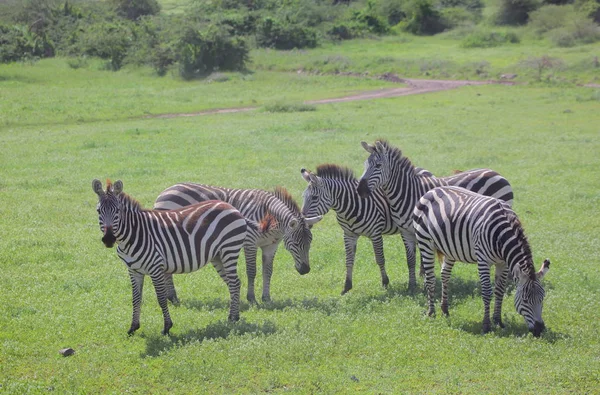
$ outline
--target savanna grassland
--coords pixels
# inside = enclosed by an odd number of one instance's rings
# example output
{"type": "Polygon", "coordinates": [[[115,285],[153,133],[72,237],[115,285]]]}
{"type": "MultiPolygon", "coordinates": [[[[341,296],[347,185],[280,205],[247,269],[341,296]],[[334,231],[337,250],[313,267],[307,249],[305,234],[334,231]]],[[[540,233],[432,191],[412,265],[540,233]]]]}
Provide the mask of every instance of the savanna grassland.
{"type": "MultiPolygon", "coordinates": [[[[469,86],[454,90],[422,95],[317,106],[306,112],[269,112],[259,109],[250,112],[166,119],[144,119],[144,114],[237,105],[237,97],[253,97],[258,107],[279,100],[297,101],[387,85],[383,82],[344,76],[332,77],[258,72],[248,81],[235,73],[225,82],[188,82],[144,76],[144,70],[112,72],[72,70],[55,59],[29,67],[1,66],[0,82],[3,123],[0,129],[0,266],[0,305],[0,391],[11,393],[256,393],[260,392],[323,393],[597,393],[600,382],[598,235],[600,145],[597,89],[569,86],[469,86]],[[123,179],[125,190],[149,208],[162,189],[181,181],[197,181],[217,185],[268,189],[285,185],[300,203],[305,184],[298,170],[329,162],[350,166],[359,176],[366,154],[359,141],[371,141],[384,136],[416,164],[442,176],[455,170],[489,166],[509,178],[515,190],[515,206],[530,240],[537,265],[548,256],[553,264],[544,282],[547,294],[543,311],[548,330],[538,339],[531,336],[513,306],[513,291],[506,300],[503,313],[507,328],[481,336],[482,304],[475,266],[456,265],[451,283],[450,317],[426,318],[424,294],[407,292],[407,268],[399,237],[387,237],[385,249],[391,286],[383,290],[368,239],[359,242],[352,292],[340,297],[345,270],[342,234],[332,212],[313,228],[310,274],[301,277],[293,268],[292,256],[281,247],[276,258],[272,289],[273,303],[251,306],[243,301],[240,323],[227,324],[228,293],[213,267],[175,278],[182,304],[170,307],[174,325],[169,337],[161,336],[162,319],[150,281],[146,283],[141,328],[132,338],[126,335],[131,313],[131,290],[124,264],[101,243],[91,179],[123,179]],[[76,352],[66,359],[57,352],[69,346],[76,352]],[[133,93],[138,89],[152,93],[139,100],[133,93]],[[53,74],[66,78],[63,86],[53,81],[53,74]]],[[[245,262],[240,258],[239,270],[245,295],[245,262]]]]}
{"type": "MultiPolygon", "coordinates": [[[[118,71],[108,71],[106,58],[91,56],[32,59],[0,65],[0,346],[0,393],[171,393],[244,394],[248,393],[341,394],[455,393],[468,394],[600,394],[600,259],[597,252],[600,247],[600,89],[580,85],[600,82],[600,69],[594,62],[600,54],[598,42],[561,47],[520,28],[494,28],[521,36],[521,41],[487,48],[465,48],[465,30],[456,29],[430,37],[399,33],[320,44],[317,48],[285,51],[252,47],[244,71],[211,73],[186,80],[174,64],[160,78],[152,66],[124,62],[118,71]],[[360,239],[354,269],[354,289],[341,297],[345,273],[342,232],[332,212],[312,228],[311,273],[300,277],[290,254],[281,245],[275,259],[270,302],[250,306],[245,299],[247,281],[243,256],[237,268],[242,282],[241,322],[227,323],[229,293],[212,266],[174,278],[182,304],[169,306],[174,325],[169,336],[161,336],[162,317],[150,279],[146,280],[140,330],[127,337],[131,316],[131,286],[125,265],[102,243],[91,180],[122,179],[125,191],[149,209],[160,191],[178,182],[191,181],[228,187],[269,189],[283,185],[301,205],[305,183],[299,172],[327,162],[348,166],[360,177],[366,154],[359,142],[385,138],[419,166],[444,176],[456,169],[491,168],[508,178],[515,192],[514,206],[532,246],[536,268],[547,257],[553,264],[543,282],[546,292],[543,317],[548,330],[535,339],[514,309],[514,286],[510,286],[503,310],[504,328],[481,335],[483,304],[475,265],[456,264],[450,284],[450,316],[426,317],[426,295],[407,291],[408,276],[404,249],[398,235],[384,238],[390,286],[383,290],[369,239],[360,239]],[[304,102],[403,86],[378,78],[387,72],[401,77],[494,80],[513,72],[515,85],[481,85],[411,96],[315,105],[304,102]],[[186,117],[175,114],[251,106],[249,111],[186,117]],[[76,353],[63,358],[58,350],[69,347],[76,353]]],[[[163,14],[186,15],[179,1],[163,0],[163,14]]],[[[263,283],[258,269],[257,294],[263,283]]]]}

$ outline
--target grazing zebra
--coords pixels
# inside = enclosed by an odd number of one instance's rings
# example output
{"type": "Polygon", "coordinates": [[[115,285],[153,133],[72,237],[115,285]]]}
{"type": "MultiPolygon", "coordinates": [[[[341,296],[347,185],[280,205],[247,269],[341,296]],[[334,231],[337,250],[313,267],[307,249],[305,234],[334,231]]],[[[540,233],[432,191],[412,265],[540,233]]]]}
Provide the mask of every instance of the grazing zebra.
{"type": "Polygon", "coordinates": [[[461,172],[450,176],[438,178],[427,172],[413,166],[409,159],[403,156],[401,151],[397,148],[390,146],[387,141],[381,140],[376,142],[373,146],[362,141],[362,147],[371,154],[365,162],[365,170],[358,183],[357,191],[361,197],[365,197],[380,187],[390,203],[393,222],[405,232],[404,242],[407,247],[407,262],[409,273],[409,288],[414,288],[416,284],[415,267],[415,253],[416,249],[412,219],[413,210],[420,197],[434,187],[446,185],[463,187],[477,193],[501,199],[511,205],[513,198],[512,188],[506,179],[494,171],[487,169],[478,169],[461,172]]]}
{"type": "MultiPolygon", "coordinates": [[[[207,200],[219,200],[227,202],[238,209],[244,217],[259,223],[268,213],[271,220],[269,230],[262,233],[249,229],[244,249],[248,282],[247,300],[252,303],[256,303],[254,284],[256,273],[256,263],[257,249],[262,248],[262,264],[263,280],[262,301],[267,302],[271,300],[270,293],[270,282],[273,270],[273,260],[279,244],[283,239],[285,248],[291,253],[295,261],[295,268],[302,275],[310,272],[309,253],[312,236],[309,226],[319,221],[322,217],[303,218],[300,209],[290,194],[282,187],[276,187],[273,193],[257,189],[232,189],[192,183],[180,183],[166,189],[157,197],[154,208],[163,210],[179,208],[207,200]]],[[[170,300],[177,301],[176,293],[171,275],[167,273],[166,277],[170,287],[170,300]]]]}
{"type": "Polygon", "coordinates": [[[540,281],[549,269],[550,261],[545,260],[539,272],[535,272],[530,247],[517,216],[508,204],[498,199],[481,195],[459,187],[446,186],[434,188],[422,196],[414,209],[413,220],[417,240],[425,273],[429,307],[428,311],[429,315],[435,315],[434,302],[435,286],[434,261],[436,252],[443,254],[444,258],[441,266],[442,280],[442,302],[441,307],[444,314],[448,315],[448,283],[453,265],[457,261],[478,264],[484,304],[483,333],[489,332],[491,326],[489,316],[492,293],[490,278],[490,267],[495,264],[495,302],[493,318],[495,324],[504,327],[501,320],[501,310],[507,276],[509,271],[517,284],[515,299],[516,311],[523,316],[528,328],[537,338],[545,328],[542,316],[542,306],[544,291],[540,281]]]}
{"type": "Polygon", "coordinates": [[[140,315],[144,276],[148,275],[151,277],[164,318],[164,328],[162,333],[166,335],[172,326],[167,304],[167,292],[164,273],[190,273],[211,262],[229,288],[230,300],[229,321],[239,321],[240,281],[237,274],[237,261],[247,233],[247,222],[240,212],[227,203],[218,201],[209,201],[171,211],[145,210],[141,208],[139,203],[123,192],[123,183],[117,180],[114,185],[107,181],[106,192],[102,188],[102,183],[98,180],[94,180],[91,186],[100,199],[97,208],[100,226],[103,233],[102,241],[109,249],[117,242],[117,254],[127,265],[132,286],[133,314],[132,322],[128,333],[131,334],[140,327],[140,315]]]}

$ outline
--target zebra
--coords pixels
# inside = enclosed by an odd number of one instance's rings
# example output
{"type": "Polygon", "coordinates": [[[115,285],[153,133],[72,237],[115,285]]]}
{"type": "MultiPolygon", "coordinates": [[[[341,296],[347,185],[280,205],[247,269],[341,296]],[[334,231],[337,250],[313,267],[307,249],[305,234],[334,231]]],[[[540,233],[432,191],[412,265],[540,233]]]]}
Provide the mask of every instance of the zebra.
{"type": "MultiPolygon", "coordinates": [[[[180,208],[195,203],[208,200],[219,200],[227,202],[238,209],[246,218],[259,223],[269,213],[270,225],[268,231],[259,233],[250,229],[247,235],[248,239],[244,247],[248,280],[247,301],[256,304],[254,284],[256,273],[256,263],[257,249],[262,248],[262,265],[263,279],[262,302],[271,302],[270,285],[273,269],[273,260],[279,244],[283,239],[285,248],[291,253],[295,261],[295,269],[302,275],[309,273],[310,269],[309,258],[309,252],[312,239],[311,226],[323,217],[318,216],[307,218],[303,217],[299,207],[286,189],[282,187],[276,187],[272,193],[258,189],[235,189],[192,183],[182,183],[171,186],[160,193],[155,202],[154,208],[159,210],[180,208]]],[[[173,302],[178,302],[172,277],[168,272],[166,276],[170,291],[169,299],[173,302]]]]}
{"type": "Polygon", "coordinates": [[[415,267],[416,257],[416,243],[412,221],[412,213],[415,206],[421,196],[434,187],[448,185],[463,187],[480,194],[497,198],[506,201],[511,207],[513,199],[513,192],[510,183],[498,173],[489,169],[477,169],[465,171],[445,177],[435,177],[429,172],[414,167],[409,159],[403,155],[400,149],[393,147],[386,140],[377,140],[373,146],[363,141],[362,146],[370,155],[364,163],[365,170],[359,181],[357,189],[359,196],[365,197],[380,187],[390,203],[393,222],[404,231],[409,279],[409,288],[414,289],[416,285],[415,267]]]}
{"type": "Polygon", "coordinates": [[[484,305],[483,333],[490,331],[490,301],[493,294],[490,279],[490,267],[495,264],[495,303],[493,317],[494,323],[504,329],[501,317],[501,310],[507,278],[509,271],[517,284],[515,296],[515,305],[517,312],[523,316],[528,328],[538,338],[546,326],[542,318],[542,304],[545,293],[540,281],[549,269],[550,261],[546,259],[536,274],[529,244],[519,220],[515,213],[507,203],[495,198],[481,195],[459,187],[443,186],[434,188],[422,196],[413,211],[413,224],[425,274],[428,299],[428,315],[435,315],[434,302],[435,286],[434,261],[436,251],[444,255],[441,267],[442,285],[442,297],[441,308],[444,314],[448,315],[448,282],[455,261],[477,263],[482,290],[484,305]]]}
{"type": "Polygon", "coordinates": [[[383,246],[383,235],[390,235],[401,233],[402,229],[395,225],[391,218],[390,208],[387,199],[380,190],[376,190],[367,198],[360,198],[356,190],[358,182],[351,169],[333,164],[324,164],[317,167],[316,174],[303,168],[300,173],[308,185],[303,194],[303,202],[302,213],[306,216],[323,216],[331,209],[335,210],[337,220],[344,233],[344,242],[346,257],[346,278],[342,295],[352,289],[352,274],[358,238],[362,236],[370,238],[372,243],[376,262],[380,269],[382,285],[387,288],[389,281],[385,268],[385,260],[383,246]]]}
{"type": "Polygon", "coordinates": [[[100,199],[97,208],[100,227],[103,233],[102,241],[108,249],[117,244],[117,254],[127,265],[132,287],[133,316],[128,334],[133,334],[140,326],[140,316],[144,276],[149,274],[153,283],[164,320],[163,334],[167,335],[173,324],[169,314],[167,303],[167,292],[164,273],[187,273],[195,271],[211,262],[229,288],[230,298],[229,321],[239,321],[240,282],[237,272],[237,261],[247,235],[247,221],[237,209],[227,203],[219,201],[208,201],[176,210],[167,211],[151,210],[144,210],[138,202],[123,192],[123,184],[120,180],[112,184],[109,179],[104,192],[101,181],[94,179],[92,185],[93,189],[100,199]]]}

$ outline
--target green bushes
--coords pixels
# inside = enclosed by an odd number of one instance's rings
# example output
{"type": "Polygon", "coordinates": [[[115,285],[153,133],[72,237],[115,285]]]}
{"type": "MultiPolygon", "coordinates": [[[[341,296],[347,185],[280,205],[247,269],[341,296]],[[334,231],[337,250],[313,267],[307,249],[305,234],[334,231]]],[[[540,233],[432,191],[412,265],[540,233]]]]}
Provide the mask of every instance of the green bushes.
{"type": "Polygon", "coordinates": [[[4,63],[30,59],[48,56],[52,56],[54,49],[53,45],[44,33],[38,34],[23,26],[18,25],[12,26],[4,26],[0,25],[0,62],[4,63]]]}
{"type": "Polygon", "coordinates": [[[439,33],[445,30],[447,26],[442,18],[441,14],[434,5],[431,0],[409,0],[404,7],[407,17],[399,24],[403,30],[413,34],[424,35],[430,35],[439,33]]]}
{"type": "Polygon", "coordinates": [[[256,42],[258,46],[286,50],[297,48],[313,48],[317,46],[318,42],[316,30],[298,24],[284,23],[271,17],[267,17],[260,21],[256,30],[256,42]]]}
{"type": "Polygon", "coordinates": [[[499,10],[495,17],[495,22],[500,25],[523,25],[527,23],[529,18],[529,14],[540,6],[540,0],[501,0],[499,10]]]}
{"type": "Polygon", "coordinates": [[[160,6],[157,0],[110,0],[110,4],[115,7],[116,12],[122,17],[132,20],[136,20],[145,15],[157,15],[160,11],[160,6]]]}
{"type": "Polygon", "coordinates": [[[580,9],[576,9],[571,5],[560,6],[552,5],[547,5],[531,13],[531,19],[529,24],[532,30],[539,36],[546,35],[556,46],[569,47],[579,44],[593,43],[600,40],[600,27],[580,9]]]}
{"type": "Polygon", "coordinates": [[[510,43],[519,43],[520,41],[519,37],[514,32],[508,32],[486,31],[478,30],[471,33],[464,38],[461,43],[461,46],[465,48],[482,48],[495,47],[510,43]]]}

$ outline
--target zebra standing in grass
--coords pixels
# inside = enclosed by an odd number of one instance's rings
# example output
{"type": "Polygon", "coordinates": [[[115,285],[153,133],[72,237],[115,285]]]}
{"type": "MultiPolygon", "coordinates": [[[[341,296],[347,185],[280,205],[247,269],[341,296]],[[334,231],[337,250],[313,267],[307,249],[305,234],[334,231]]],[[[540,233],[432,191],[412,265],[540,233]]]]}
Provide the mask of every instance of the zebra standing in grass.
{"type": "Polygon", "coordinates": [[[337,220],[344,233],[344,242],[346,257],[346,278],[342,295],[352,289],[352,274],[358,237],[365,236],[371,239],[373,246],[376,262],[380,269],[382,285],[386,288],[389,283],[389,279],[385,270],[385,261],[383,245],[383,235],[390,235],[400,233],[401,229],[395,225],[391,218],[390,208],[387,199],[379,189],[366,198],[360,198],[356,191],[358,182],[351,169],[331,164],[325,164],[317,167],[316,174],[301,168],[302,177],[309,183],[303,194],[303,204],[302,213],[306,216],[323,216],[331,209],[335,210],[337,220]]]}
{"type": "Polygon", "coordinates": [[[380,187],[389,202],[394,223],[403,230],[409,274],[409,288],[416,287],[415,262],[416,243],[412,221],[413,210],[422,195],[434,187],[447,185],[463,187],[479,194],[490,196],[503,200],[512,206],[513,194],[512,189],[508,181],[496,172],[488,169],[478,169],[462,172],[446,177],[437,178],[428,172],[420,171],[414,167],[408,158],[404,157],[399,149],[391,146],[387,141],[379,140],[373,145],[362,142],[363,147],[370,155],[365,162],[365,170],[358,183],[357,191],[361,197],[366,197],[380,187]]]}
{"type": "Polygon", "coordinates": [[[247,222],[240,212],[227,203],[218,201],[209,201],[172,211],[145,210],[140,207],[139,203],[123,192],[123,183],[117,180],[113,186],[108,180],[106,190],[103,191],[101,181],[93,180],[92,187],[99,198],[98,209],[100,227],[104,234],[102,241],[108,249],[117,243],[117,253],[127,266],[132,284],[133,318],[128,334],[131,334],[140,327],[140,315],[144,276],[149,275],[152,280],[163,315],[164,321],[163,334],[167,334],[172,326],[167,304],[167,292],[164,273],[187,273],[195,271],[211,262],[229,288],[230,300],[229,321],[239,321],[240,281],[237,274],[237,260],[244,243],[247,231],[247,222]]]}
{"type": "MultiPolygon", "coordinates": [[[[262,301],[267,302],[271,300],[270,293],[270,282],[273,270],[273,260],[279,244],[283,239],[285,248],[291,253],[295,261],[295,268],[302,275],[310,272],[309,253],[312,236],[309,226],[319,221],[322,217],[303,218],[300,209],[290,194],[282,187],[276,187],[273,193],[257,189],[234,189],[191,183],[181,183],[170,187],[165,190],[157,197],[154,208],[164,210],[176,209],[207,200],[219,200],[227,202],[238,209],[247,219],[257,222],[269,219],[268,229],[262,233],[249,229],[244,249],[248,282],[247,298],[249,302],[256,303],[254,284],[256,273],[256,263],[257,249],[262,248],[262,266],[263,278],[262,301]]],[[[176,302],[177,298],[171,274],[166,274],[170,290],[169,299],[176,302]]]]}
{"type": "Polygon", "coordinates": [[[436,251],[444,255],[441,267],[442,279],[442,300],[441,307],[444,314],[448,315],[448,284],[452,268],[456,261],[478,264],[484,304],[483,333],[488,332],[491,328],[489,314],[492,291],[490,279],[490,267],[495,264],[495,302],[493,318],[494,323],[502,327],[501,310],[507,276],[509,271],[517,284],[515,299],[516,311],[523,316],[528,328],[538,338],[545,327],[542,317],[542,304],[545,293],[540,281],[549,269],[550,261],[545,260],[540,271],[536,273],[534,268],[531,250],[517,216],[507,203],[497,199],[481,195],[459,187],[444,186],[434,188],[421,197],[413,212],[413,223],[425,273],[429,306],[428,313],[434,315],[435,280],[434,263],[436,251]]]}

